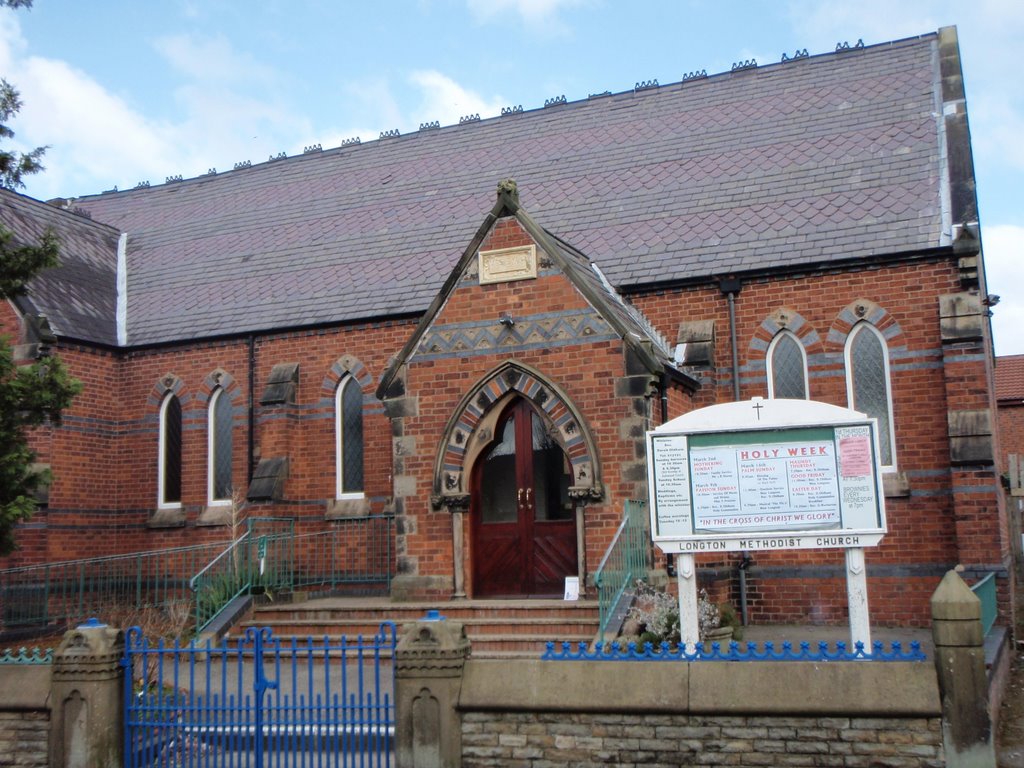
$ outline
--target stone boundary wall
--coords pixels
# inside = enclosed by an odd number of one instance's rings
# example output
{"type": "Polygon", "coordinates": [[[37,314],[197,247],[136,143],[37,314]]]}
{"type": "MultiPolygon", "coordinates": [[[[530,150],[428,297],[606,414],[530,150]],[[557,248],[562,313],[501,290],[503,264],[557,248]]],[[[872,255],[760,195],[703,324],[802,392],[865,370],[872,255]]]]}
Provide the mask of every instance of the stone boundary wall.
{"type": "Polygon", "coordinates": [[[467,712],[462,718],[462,768],[575,765],[656,766],[827,766],[846,768],[880,766],[919,768],[942,766],[941,718],[892,718],[794,717],[564,713],[467,712]]]}
{"type": "Polygon", "coordinates": [[[0,768],[45,768],[49,765],[48,748],[50,733],[50,718],[49,703],[51,684],[51,666],[47,664],[35,665],[0,664],[0,768]]]}
{"type": "Polygon", "coordinates": [[[844,768],[878,765],[925,768],[944,765],[942,712],[935,669],[933,663],[799,662],[590,662],[496,661],[468,659],[457,706],[461,713],[462,763],[463,767],[584,765],[657,766],[840,766],[844,768]]]}

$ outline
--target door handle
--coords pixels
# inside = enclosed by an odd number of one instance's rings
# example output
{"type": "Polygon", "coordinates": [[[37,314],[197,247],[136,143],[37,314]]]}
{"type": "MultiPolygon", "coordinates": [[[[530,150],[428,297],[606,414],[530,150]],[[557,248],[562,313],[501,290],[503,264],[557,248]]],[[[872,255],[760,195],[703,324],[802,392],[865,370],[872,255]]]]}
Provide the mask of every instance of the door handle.
{"type": "Polygon", "coordinates": [[[522,508],[524,505],[524,488],[519,488],[517,494],[518,506],[522,508]]]}
{"type": "Polygon", "coordinates": [[[532,509],[532,488],[526,488],[526,505],[527,509],[532,509]]]}

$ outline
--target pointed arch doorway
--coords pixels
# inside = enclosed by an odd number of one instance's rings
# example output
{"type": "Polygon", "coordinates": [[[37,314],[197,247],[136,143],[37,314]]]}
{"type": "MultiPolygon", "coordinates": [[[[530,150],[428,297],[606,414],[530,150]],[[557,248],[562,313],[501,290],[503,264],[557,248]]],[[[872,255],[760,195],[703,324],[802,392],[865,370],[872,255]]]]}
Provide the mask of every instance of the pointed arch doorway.
{"type": "Polygon", "coordinates": [[[495,426],[494,439],[474,465],[471,478],[470,510],[472,539],[473,591],[477,597],[546,597],[563,595],[565,576],[578,575],[577,540],[575,503],[569,493],[573,480],[572,464],[559,443],[551,434],[547,421],[523,397],[515,397],[503,410],[495,426]]]}

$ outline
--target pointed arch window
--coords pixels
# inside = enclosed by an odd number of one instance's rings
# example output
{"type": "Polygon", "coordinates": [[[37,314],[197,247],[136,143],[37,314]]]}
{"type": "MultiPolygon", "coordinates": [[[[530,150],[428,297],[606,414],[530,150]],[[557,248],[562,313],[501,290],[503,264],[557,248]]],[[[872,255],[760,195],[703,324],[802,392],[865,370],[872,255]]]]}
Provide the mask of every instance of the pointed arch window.
{"type": "Polygon", "coordinates": [[[880,453],[882,466],[889,469],[895,469],[895,452],[888,347],[882,334],[870,323],[862,322],[855,326],[847,338],[845,353],[849,407],[876,419],[878,423],[880,453]]]}
{"type": "Polygon", "coordinates": [[[231,504],[233,487],[232,482],[233,415],[230,400],[222,388],[217,388],[210,397],[208,412],[208,496],[210,505],[231,504]]]}
{"type": "Polygon", "coordinates": [[[180,401],[174,393],[168,393],[162,400],[159,417],[158,498],[158,506],[162,508],[175,508],[181,506],[182,466],[182,411],[180,401]]]}
{"type": "Polygon", "coordinates": [[[783,330],[774,337],[768,348],[766,359],[767,365],[769,398],[808,399],[808,385],[806,353],[801,342],[791,331],[783,330]]]}
{"type": "Polygon", "coordinates": [[[356,380],[349,374],[342,379],[337,388],[335,401],[336,451],[336,499],[363,497],[364,487],[363,395],[361,388],[356,380]]]}

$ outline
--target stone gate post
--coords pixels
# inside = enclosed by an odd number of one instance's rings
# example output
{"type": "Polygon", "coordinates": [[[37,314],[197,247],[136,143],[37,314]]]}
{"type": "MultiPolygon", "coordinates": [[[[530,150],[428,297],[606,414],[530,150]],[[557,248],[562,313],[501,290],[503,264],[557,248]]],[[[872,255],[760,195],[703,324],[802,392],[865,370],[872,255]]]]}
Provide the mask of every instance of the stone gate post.
{"type": "Polygon", "coordinates": [[[395,666],[396,686],[396,763],[399,768],[458,768],[461,764],[461,722],[456,708],[461,688],[463,669],[470,650],[470,644],[461,623],[446,621],[434,611],[430,611],[425,619],[404,626],[396,650],[395,666]]]}
{"type": "Polygon", "coordinates": [[[980,601],[956,571],[948,571],[931,598],[935,658],[943,715],[943,741],[947,768],[996,768],[994,737],[988,705],[988,681],[985,665],[980,601]]]}
{"type": "Polygon", "coordinates": [[[50,768],[120,768],[123,764],[123,719],[124,709],[121,659],[124,651],[123,632],[92,619],[66,633],[53,656],[51,688],[50,768]]]}

